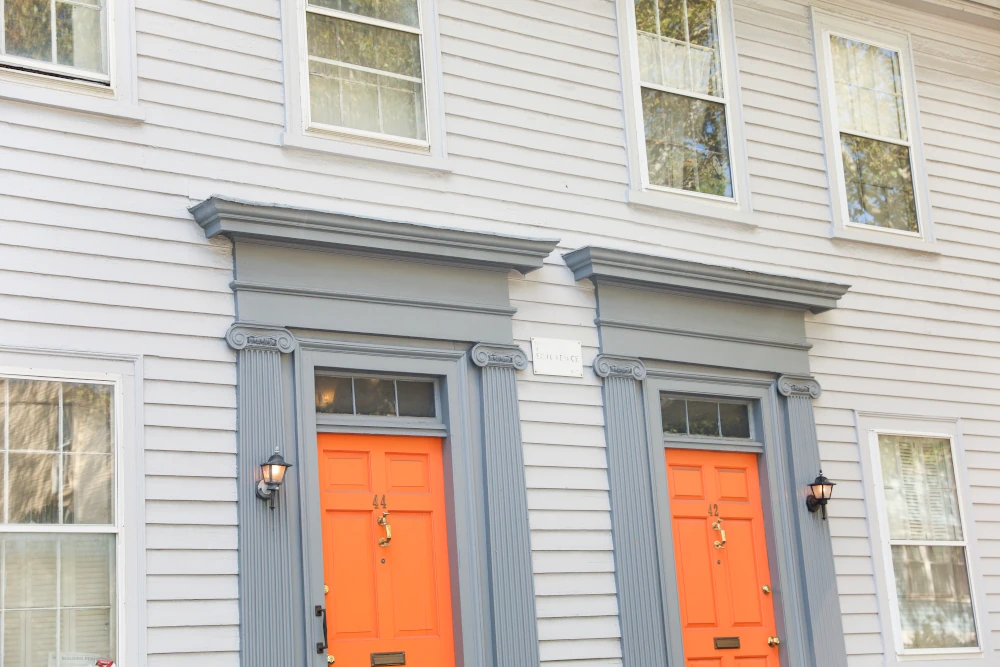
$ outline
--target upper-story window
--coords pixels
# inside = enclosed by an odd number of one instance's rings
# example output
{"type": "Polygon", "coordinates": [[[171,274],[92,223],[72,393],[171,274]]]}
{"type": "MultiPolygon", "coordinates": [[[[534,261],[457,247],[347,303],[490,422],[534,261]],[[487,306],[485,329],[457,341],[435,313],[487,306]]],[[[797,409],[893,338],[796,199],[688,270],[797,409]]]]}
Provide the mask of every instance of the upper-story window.
{"type": "Polygon", "coordinates": [[[929,210],[924,182],[911,61],[907,36],[878,29],[870,25],[813,10],[813,19],[825,128],[828,167],[833,195],[834,235],[889,243],[910,244],[931,240],[929,210]],[[871,231],[888,232],[873,235],[871,231]]]}
{"type": "Polygon", "coordinates": [[[308,65],[308,110],[311,127],[332,129],[374,138],[387,136],[398,142],[427,146],[427,130],[422,55],[421,11],[419,0],[309,0],[306,10],[308,65]]]}
{"type": "Polygon", "coordinates": [[[734,197],[729,135],[725,78],[723,71],[717,0],[635,0],[635,15],[640,91],[648,184],[653,186],[687,191],[727,198],[734,197]]]}
{"type": "Polygon", "coordinates": [[[10,67],[33,71],[39,71],[61,77],[110,83],[108,49],[108,24],[106,0],[0,0],[3,16],[3,30],[0,36],[0,62],[10,67]]]}

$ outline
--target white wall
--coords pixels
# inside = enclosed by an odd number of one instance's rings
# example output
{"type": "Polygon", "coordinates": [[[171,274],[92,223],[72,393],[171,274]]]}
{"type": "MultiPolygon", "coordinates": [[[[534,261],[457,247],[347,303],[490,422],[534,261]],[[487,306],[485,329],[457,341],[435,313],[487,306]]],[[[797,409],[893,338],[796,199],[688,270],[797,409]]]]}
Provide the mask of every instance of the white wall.
{"type": "MultiPolygon", "coordinates": [[[[911,31],[939,257],[833,241],[827,236],[830,214],[807,4],[790,0],[736,0],[737,37],[756,229],[682,219],[625,205],[627,181],[615,11],[612,0],[439,0],[450,174],[440,175],[283,149],[278,145],[283,121],[279,0],[136,0],[139,95],[147,121],[133,124],[0,100],[0,337],[5,343],[145,354],[150,665],[237,665],[234,365],[222,336],[233,315],[228,244],[207,242],[184,208],[211,193],[422,223],[562,238],[562,251],[590,243],[853,284],[840,309],[808,320],[815,371],[825,390],[816,408],[825,469],[840,484],[830,509],[848,648],[855,666],[879,664],[883,643],[877,609],[852,408],[962,417],[980,561],[990,598],[985,624],[1000,647],[1000,420],[995,407],[998,398],[1000,264],[1000,34],[872,1],[823,0],[822,8],[859,14],[911,31]]],[[[547,666],[594,667],[619,663],[599,382],[590,374],[581,381],[536,377],[528,370],[520,381],[542,654],[547,666]]],[[[589,364],[597,350],[593,291],[553,257],[543,270],[512,282],[516,339],[526,346],[531,335],[580,339],[589,364]]]]}

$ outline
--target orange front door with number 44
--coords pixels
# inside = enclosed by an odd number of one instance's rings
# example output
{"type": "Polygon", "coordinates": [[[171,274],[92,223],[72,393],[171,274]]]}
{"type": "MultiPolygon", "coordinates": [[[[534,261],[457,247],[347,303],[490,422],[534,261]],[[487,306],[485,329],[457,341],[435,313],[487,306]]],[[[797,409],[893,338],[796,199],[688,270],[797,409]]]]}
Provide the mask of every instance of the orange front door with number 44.
{"type": "Polygon", "coordinates": [[[328,652],[338,667],[368,667],[373,664],[404,664],[410,667],[455,667],[442,452],[442,441],[436,438],[369,435],[320,434],[318,438],[318,450],[327,610],[328,652]]]}
{"type": "Polygon", "coordinates": [[[779,654],[762,509],[757,460],[756,454],[666,449],[666,464],[673,540],[686,667],[779,667],[779,654]]]}

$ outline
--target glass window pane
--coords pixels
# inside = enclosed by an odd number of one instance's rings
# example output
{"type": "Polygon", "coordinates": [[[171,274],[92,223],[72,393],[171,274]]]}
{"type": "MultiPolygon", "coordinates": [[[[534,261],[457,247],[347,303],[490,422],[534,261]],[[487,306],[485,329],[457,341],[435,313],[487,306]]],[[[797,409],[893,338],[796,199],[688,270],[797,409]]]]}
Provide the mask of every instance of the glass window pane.
{"type": "Polygon", "coordinates": [[[396,381],[400,417],[435,417],[435,390],[433,382],[396,381]]]}
{"type": "Polygon", "coordinates": [[[353,393],[351,379],[346,377],[334,377],[317,375],[315,381],[315,390],[316,412],[326,414],[353,414],[353,393]]]}
{"type": "Polygon", "coordinates": [[[16,611],[7,610],[4,615],[4,625],[3,630],[4,650],[3,667],[48,667],[53,664],[49,657],[54,658],[56,639],[57,611],[51,610],[16,611]]]}
{"type": "Polygon", "coordinates": [[[908,649],[940,649],[978,646],[964,547],[893,545],[892,549],[893,565],[899,604],[904,647],[908,649]]]}
{"type": "Polygon", "coordinates": [[[662,393],[660,398],[662,426],[664,434],[688,434],[686,410],[686,402],[682,399],[670,398],[662,393]]]}
{"type": "Polygon", "coordinates": [[[375,378],[355,378],[354,383],[356,395],[355,401],[358,415],[385,416],[396,416],[394,381],[375,378]]]}
{"type": "Polygon", "coordinates": [[[59,524],[59,485],[58,454],[26,453],[8,452],[9,478],[9,522],[16,524],[59,524]]]}
{"type": "Polygon", "coordinates": [[[63,451],[80,452],[110,453],[112,451],[113,431],[112,386],[106,385],[63,383],[63,451]]]}
{"type": "Polygon", "coordinates": [[[909,147],[846,134],[841,134],[844,171],[849,217],[852,222],[914,232],[918,231],[912,176],[910,168],[909,147]]]}
{"type": "Polygon", "coordinates": [[[957,541],[963,538],[950,441],[946,439],[879,434],[879,443],[884,492],[891,540],[918,540],[957,541]]]}
{"type": "Polygon", "coordinates": [[[732,198],[733,191],[728,144],[725,105],[644,88],[642,88],[642,100],[649,179],[651,184],[732,198]]]}
{"type": "Polygon", "coordinates": [[[101,13],[99,9],[59,2],[56,6],[57,10],[56,23],[57,60],[59,64],[102,73],[105,71],[102,47],[102,28],[101,13]]]}
{"type": "Polygon", "coordinates": [[[420,40],[418,35],[313,13],[308,13],[307,18],[308,50],[310,55],[346,63],[418,78],[421,76],[420,50],[420,40]]]}
{"type": "Polygon", "coordinates": [[[412,27],[419,27],[418,0],[309,0],[309,4],[391,22],[398,23],[412,27]]]}
{"type": "Polygon", "coordinates": [[[750,430],[749,407],[744,404],[720,403],[721,432],[724,437],[743,438],[751,438],[750,430]]]}
{"type": "Polygon", "coordinates": [[[313,122],[336,126],[342,126],[341,99],[342,92],[341,87],[340,67],[316,61],[310,59],[309,64],[310,115],[313,122]]]}
{"type": "Polygon", "coordinates": [[[57,600],[59,537],[46,535],[5,535],[0,541],[3,545],[5,557],[5,576],[4,605],[6,609],[18,609],[56,606],[57,600]]]}
{"type": "Polygon", "coordinates": [[[712,436],[720,436],[719,419],[719,404],[715,402],[693,401],[687,401],[688,416],[691,435],[712,436]]]}
{"type": "Polygon", "coordinates": [[[5,53],[12,55],[48,62],[52,62],[51,41],[51,5],[49,0],[4,0],[5,53]]]}
{"type": "Polygon", "coordinates": [[[380,114],[383,133],[421,140],[426,139],[423,103],[423,85],[389,77],[378,76],[380,91],[380,114]]]}
{"type": "Polygon", "coordinates": [[[858,131],[877,136],[903,140],[907,139],[901,74],[898,53],[893,50],[877,47],[831,34],[831,48],[839,123],[841,129],[858,131]]]}
{"type": "Polygon", "coordinates": [[[57,450],[58,441],[59,382],[9,379],[9,448],[13,450],[57,450]]]}
{"type": "Polygon", "coordinates": [[[99,454],[63,454],[63,524],[110,524],[114,523],[113,508],[114,483],[112,456],[99,454]]]}
{"type": "Polygon", "coordinates": [[[641,81],[721,97],[723,93],[716,0],[636,0],[636,21],[641,81]]]}

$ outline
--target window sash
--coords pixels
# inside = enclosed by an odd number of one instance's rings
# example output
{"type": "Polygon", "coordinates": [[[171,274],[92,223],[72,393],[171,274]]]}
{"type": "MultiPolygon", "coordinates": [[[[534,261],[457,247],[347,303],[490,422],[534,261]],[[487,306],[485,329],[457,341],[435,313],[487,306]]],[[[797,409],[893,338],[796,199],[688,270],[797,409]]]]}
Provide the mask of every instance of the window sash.
{"type": "Polygon", "coordinates": [[[876,491],[879,504],[879,521],[884,537],[883,557],[893,619],[895,648],[898,655],[940,655],[978,653],[983,650],[982,628],[977,600],[965,513],[964,502],[958,469],[958,461],[955,455],[955,441],[952,435],[881,430],[870,430],[870,442],[876,474],[876,491]],[[921,546],[962,548],[966,566],[970,596],[970,600],[977,643],[976,647],[932,648],[905,648],[903,641],[902,614],[900,603],[900,593],[896,585],[896,576],[892,553],[893,546],[921,546]],[[884,435],[948,440],[949,444],[962,536],[963,540],[936,540],[928,539],[910,540],[892,539],[889,519],[886,507],[887,499],[884,486],[885,474],[881,462],[881,445],[879,437],[884,435]]]}
{"type": "Polygon", "coordinates": [[[738,204],[743,195],[739,188],[739,180],[736,170],[743,167],[735,163],[733,147],[732,111],[729,98],[727,30],[720,0],[715,0],[715,13],[719,38],[719,68],[722,97],[715,96],[644,81],[641,77],[638,24],[634,9],[634,1],[628,2],[631,19],[631,53],[635,95],[636,139],[638,143],[638,156],[641,166],[642,189],[657,191],[728,204],[738,204]],[[642,96],[643,88],[723,105],[726,122],[724,130],[725,134],[732,192],[732,197],[651,183],[650,178],[642,96]]]}
{"type": "MultiPolygon", "coordinates": [[[[349,12],[313,5],[307,0],[301,32],[303,39],[302,51],[305,56],[302,65],[302,77],[305,93],[302,100],[306,121],[306,131],[315,130],[373,140],[382,143],[398,144],[416,149],[426,149],[430,147],[425,52],[425,43],[423,31],[423,0],[417,0],[418,27],[409,26],[349,12]],[[424,136],[429,139],[419,139],[382,132],[320,122],[312,119],[312,91],[310,81],[310,62],[317,62],[399,80],[420,84],[424,136]],[[415,35],[418,39],[421,77],[417,78],[316,56],[309,54],[307,20],[310,13],[415,35]]],[[[381,127],[381,105],[379,105],[380,123],[381,127]]]]}
{"type": "Polygon", "coordinates": [[[49,0],[50,8],[51,51],[49,61],[39,60],[8,54],[6,47],[6,29],[5,0],[0,0],[0,64],[4,64],[31,72],[49,74],[64,78],[107,85],[111,83],[112,10],[113,0],[102,0],[96,5],[76,0],[49,0]],[[82,7],[98,12],[101,29],[101,52],[103,65],[108,74],[60,64],[57,58],[58,46],[56,36],[57,23],[56,18],[56,6],[61,4],[82,7]]]}
{"type": "Polygon", "coordinates": [[[902,49],[837,29],[825,29],[821,31],[823,44],[821,51],[827,61],[823,64],[828,76],[827,88],[828,96],[827,104],[832,136],[837,138],[838,149],[832,151],[839,171],[838,186],[843,218],[840,222],[844,227],[869,230],[890,234],[919,238],[923,236],[925,221],[923,220],[913,141],[915,120],[910,113],[912,92],[907,77],[908,61],[902,49]],[[833,51],[831,37],[855,41],[894,52],[898,58],[900,74],[900,88],[902,92],[903,116],[906,123],[906,140],[887,137],[853,129],[841,129],[833,51]],[[913,231],[857,222],[850,219],[846,169],[840,147],[841,135],[846,135],[907,147],[914,208],[918,230],[913,231]]]}

